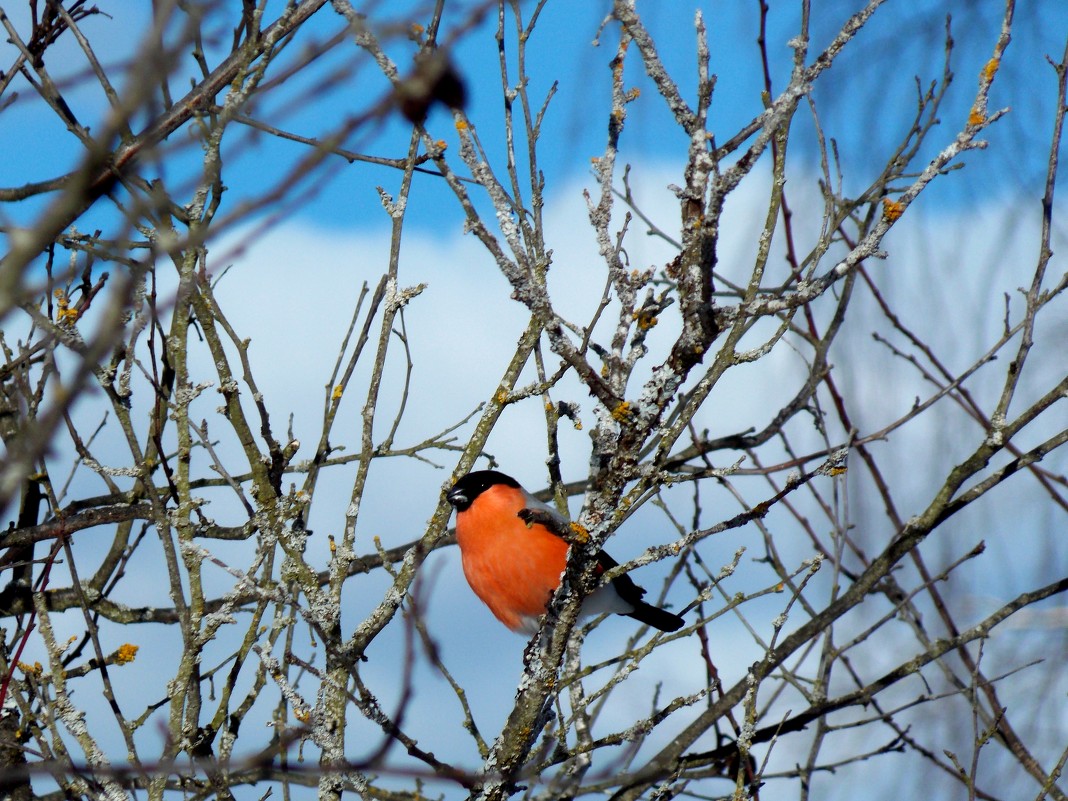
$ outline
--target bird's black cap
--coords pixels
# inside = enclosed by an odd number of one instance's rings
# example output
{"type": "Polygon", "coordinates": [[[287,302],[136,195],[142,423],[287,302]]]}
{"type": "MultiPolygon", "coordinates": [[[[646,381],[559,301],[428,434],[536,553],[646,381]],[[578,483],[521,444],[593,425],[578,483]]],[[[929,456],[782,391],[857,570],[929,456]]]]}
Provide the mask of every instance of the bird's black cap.
{"type": "Polygon", "coordinates": [[[446,496],[448,502],[460,512],[465,511],[481,493],[495,485],[503,485],[518,489],[522,486],[513,478],[500,472],[491,470],[481,470],[472,472],[460,478],[448,492],[446,496]]]}

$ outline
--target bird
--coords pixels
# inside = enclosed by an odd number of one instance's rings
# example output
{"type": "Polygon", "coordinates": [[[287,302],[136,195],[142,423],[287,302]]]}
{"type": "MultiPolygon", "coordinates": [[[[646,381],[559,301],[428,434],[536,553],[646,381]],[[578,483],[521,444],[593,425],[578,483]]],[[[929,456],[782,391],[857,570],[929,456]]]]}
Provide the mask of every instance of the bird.
{"type": "MultiPolygon", "coordinates": [[[[462,476],[446,494],[446,500],[456,509],[456,534],[461,554],[463,572],[474,593],[488,606],[493,615],[512,631],[530,636],[537,632],[553,593],[558,588],[567,560],[569,544],[543,523],[535,522],[537,513],[548,514],[553,522],[565,527],[569,524],[558,512],[534,497],[513,478],[496,470],[479,470],[462,476]],[[535,511],[535,516],[528,515],[524,510],[535,511]]],[[[643,601],[644,590],[623,573],[598,588],[585,599],[580,615],[586,617],[610,612],[625,615],[665,632],[676,631],[685,624],[681,617],[643,601]]],[[[619,563],[601,550],[596,556],[598,576],[619,563]]]]}

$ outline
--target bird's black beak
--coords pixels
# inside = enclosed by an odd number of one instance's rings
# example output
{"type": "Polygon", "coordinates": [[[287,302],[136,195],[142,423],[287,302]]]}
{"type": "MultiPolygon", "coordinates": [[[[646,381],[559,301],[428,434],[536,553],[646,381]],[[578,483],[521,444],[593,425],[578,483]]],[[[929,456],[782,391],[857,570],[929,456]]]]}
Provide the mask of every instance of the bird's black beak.
{"type": "Polygon", "coordinates": [[[467,503],[467,498],[461,489],[453,487],[446,495],[447,501],[453,506],[459,509],[460,508],[467,503]]]}

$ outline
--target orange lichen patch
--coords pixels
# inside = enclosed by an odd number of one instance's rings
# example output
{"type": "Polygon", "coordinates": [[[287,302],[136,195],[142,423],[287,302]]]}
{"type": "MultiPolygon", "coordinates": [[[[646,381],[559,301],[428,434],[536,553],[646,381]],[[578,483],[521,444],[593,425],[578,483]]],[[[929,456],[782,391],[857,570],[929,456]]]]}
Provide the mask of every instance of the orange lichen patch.
{"type": "Polygon", "coordinates": [[[127,643],[120,646],[115,653],[115,664],[119,665],[129,663],[135,661],[139,646],[127,643]]]}
{"type": "Polygon", "coordinates": [[[455,122],[455,128],[459,131],[463,132],[469,129],[469,124],[465,119],[461,118],[457,118],[455,122]]]}
{"type": "Polygon", "coordinates": [[[992,81],[998,71],[1000,64],[999,58],[991,58],[984,66],[981,74],[981,78],[984,83],[988,83],[992,81]]]}
{"type": "Polygon", "coordinates": [[[574,536],[574,538],[577,542],[584,543],[588,541],[589,537],[588,529],[576,522],[571,522],[569,527],[574,536]]]}
{"type": "Polygon", "coordinates": [[[625,401],[622,401],[613,409],[611,414],[613,418],[618,421],[622,421],[628,418],[632,412],[629,402],[625,401]]]}
{"type": "Polygon", "coordinates": [[[986,120],[986,116],[978,106],[974,106],[971,110],[968,119],[968,125],[973,126],[978,126],[983,124],[986,120]]]}
{"type": "Polygon", "coordinates": [[[902,203],[888,198],[883,198],[882,202],[884,207],[883,210],[883,215],[886,220],[892,223],[899,219],[904,212],[906,206],[902,203]]]}
{"type": "Polygon", "coordinates": [[[79,316],[79,310],[70,307],[68,297],[63,289],[56,289],[54,293],[57,303],[56,321],[62,325],[71,325],[76,322],[79,316]]]}
{"type": "Polygon", "coordinates": [[[649,330],[657,324],[658,318],[654,315],[646,311],[639,311],[634,314],[638,327],[642,330],[649,330]]]}

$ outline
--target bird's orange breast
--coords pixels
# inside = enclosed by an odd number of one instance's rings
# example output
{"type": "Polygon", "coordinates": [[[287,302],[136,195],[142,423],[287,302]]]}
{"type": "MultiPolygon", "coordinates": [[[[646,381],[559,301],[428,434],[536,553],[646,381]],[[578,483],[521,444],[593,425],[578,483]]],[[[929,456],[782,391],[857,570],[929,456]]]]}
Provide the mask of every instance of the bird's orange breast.
{"type": "Polygon", "coordinates": [[[544,613],[566,565],[568,544],[540,524],[528,527],[517,515],[526,505],[523,492],[501,484],[483,491],[470,507],[457,515],[456,534],[461,551],[464,574],[473,590],[499,620],[514,631],[529,628],[529,620],[544,613]]]}

